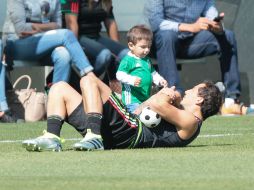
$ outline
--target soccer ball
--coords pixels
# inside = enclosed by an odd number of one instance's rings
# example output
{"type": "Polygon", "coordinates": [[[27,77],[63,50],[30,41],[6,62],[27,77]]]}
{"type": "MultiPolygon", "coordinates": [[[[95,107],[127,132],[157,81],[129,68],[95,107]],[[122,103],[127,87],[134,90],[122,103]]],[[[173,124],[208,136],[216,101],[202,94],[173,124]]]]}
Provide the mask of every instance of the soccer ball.
{"type": "Polygon", "coordinates": [[[153,128],[157,126],[161,121],[161,117],[155,112],[150,109],[150,107],[145,107],[142,111],[140,115],[139,116],[140,119],[142,123],[144,123],[146,127],[153,128]]]}

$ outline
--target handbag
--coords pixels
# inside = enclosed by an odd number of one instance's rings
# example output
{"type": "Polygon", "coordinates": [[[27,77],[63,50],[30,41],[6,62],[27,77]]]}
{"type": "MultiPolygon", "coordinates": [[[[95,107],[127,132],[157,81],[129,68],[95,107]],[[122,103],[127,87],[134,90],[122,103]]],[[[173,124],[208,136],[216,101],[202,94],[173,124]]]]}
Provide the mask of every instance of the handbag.
{"type": "Polygon", "coordinates": [[[37,92],[36,89],[32,89],[31,86],[31,77],[27,75],[22,75],[17,79],[13,85],[13,90],[8,91],[7,94],[7,98],[8,104],[13,114],[15,114],[18,118],[23,119],[26,121],[33,122],[45,119],[46,113],[46,102],[47,98],[46,94],[41,92],[37,92]],[[27,88],[25,89],[16,89],[17,84],[23,79],[27,79],[28,83],[27,88]]]}

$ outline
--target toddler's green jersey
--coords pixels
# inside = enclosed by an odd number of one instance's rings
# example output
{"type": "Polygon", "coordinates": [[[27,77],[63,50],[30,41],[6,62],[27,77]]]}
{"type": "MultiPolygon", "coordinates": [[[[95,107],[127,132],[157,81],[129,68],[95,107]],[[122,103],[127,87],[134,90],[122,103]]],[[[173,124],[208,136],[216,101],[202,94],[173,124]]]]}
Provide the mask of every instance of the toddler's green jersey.
{"type": "Polygon", "coordinates": [[[124,72],[128,74],[128,75],[135,76],[141,78],[141,82],[139,86],[137,87],[134,86],[129,84],[123,83],[122,84],[122,99],[124,103],[124,104],[139,103],[143,102],[149,98],[150,96],[151,88],[153,79],[152,78],[152,73],[155,71],[151,64],[151,60],[147,57],[143,58],[139,58],[128,55],[126,55],[122,60],[118,69],[118,71],[124,72]]]}

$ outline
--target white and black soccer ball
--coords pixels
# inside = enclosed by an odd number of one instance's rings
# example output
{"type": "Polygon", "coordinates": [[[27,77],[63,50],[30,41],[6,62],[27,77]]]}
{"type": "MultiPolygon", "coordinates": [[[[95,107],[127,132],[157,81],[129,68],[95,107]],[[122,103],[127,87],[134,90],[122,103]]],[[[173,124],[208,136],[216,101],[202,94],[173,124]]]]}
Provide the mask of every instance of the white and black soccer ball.
{"type": "Polygon", "coordinates": [[[146,127],[153,128],[157,126],[161,121],[161,118],[158,113],[157,113],[150,109],[150,107],[145,107],[140,114],[139,117],[142,123],[144,123],[146,127]]]}

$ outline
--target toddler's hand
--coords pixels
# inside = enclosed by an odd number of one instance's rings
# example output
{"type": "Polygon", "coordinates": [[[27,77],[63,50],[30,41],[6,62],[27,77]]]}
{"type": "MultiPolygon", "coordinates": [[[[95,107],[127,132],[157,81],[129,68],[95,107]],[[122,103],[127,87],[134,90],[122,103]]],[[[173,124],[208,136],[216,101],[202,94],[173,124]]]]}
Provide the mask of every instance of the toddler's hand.
{"type": "Polygon", "coordinates": [[[164,79],[163,79],[159,82],[160,86],[167,87],[168,85],[167,81],[164,79]]]}
{"type": "Polygon", "coordinates": [[[137,77],[136,78],[134,82],[134,86],[138,87],[139,86],[141,82],[141,78],[137,77]]]}

